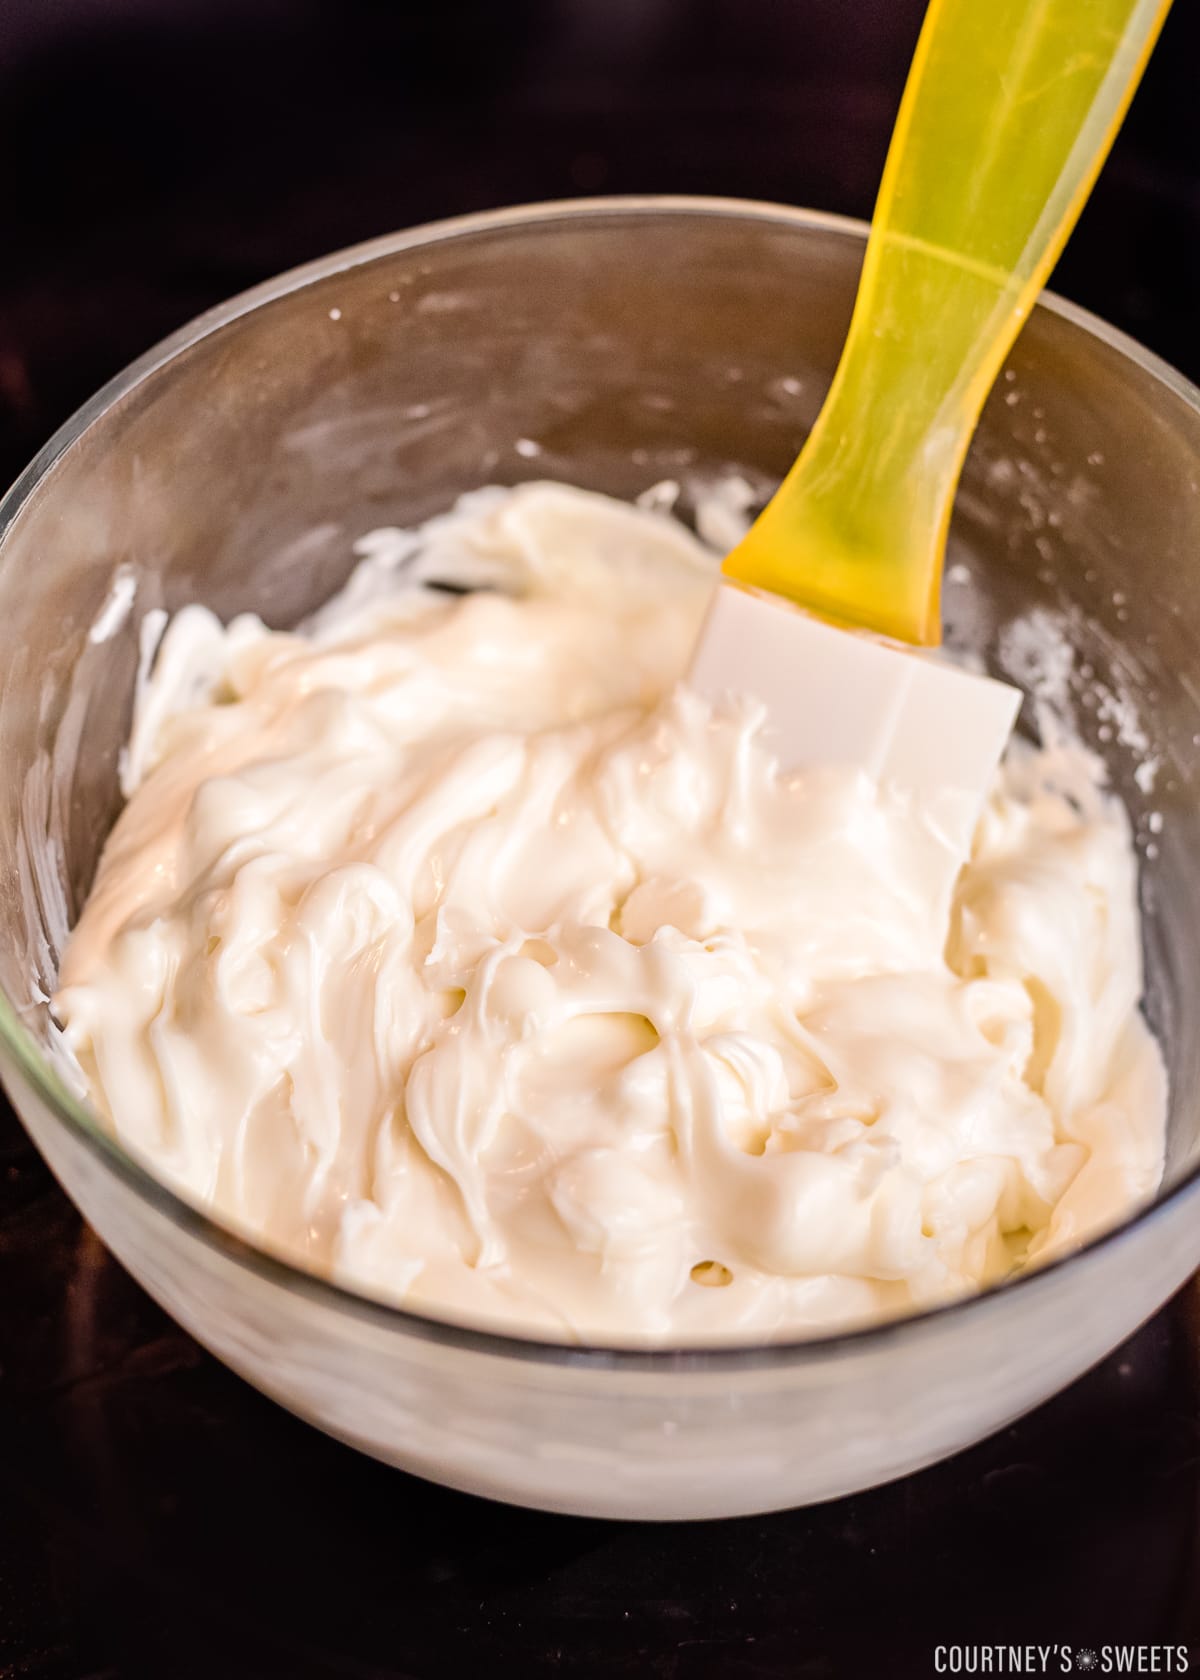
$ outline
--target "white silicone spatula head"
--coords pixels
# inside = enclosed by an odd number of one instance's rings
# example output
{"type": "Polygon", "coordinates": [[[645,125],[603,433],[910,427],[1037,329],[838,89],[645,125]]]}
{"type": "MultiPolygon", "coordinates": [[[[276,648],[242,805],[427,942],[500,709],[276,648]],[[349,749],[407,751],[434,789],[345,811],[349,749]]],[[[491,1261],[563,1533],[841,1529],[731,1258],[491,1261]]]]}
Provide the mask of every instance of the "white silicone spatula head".
{"type": "Polygon", "coordinates": [[[703,693],[749,692],[766,701],[784,766],[853,764],[916,794],[947,842],[952,870],[963,857],[1020,701],[1016,690],[954,669],[913,648],[940,640],[940,580],[951,505],[964,456],[988,390],[1081,210],[1145,64],[1170,0],[931,0],[910,73],[880,190],[850,332],[828,398],[797,462],[748,535],[728,557],[689,677],[703,693]]]}

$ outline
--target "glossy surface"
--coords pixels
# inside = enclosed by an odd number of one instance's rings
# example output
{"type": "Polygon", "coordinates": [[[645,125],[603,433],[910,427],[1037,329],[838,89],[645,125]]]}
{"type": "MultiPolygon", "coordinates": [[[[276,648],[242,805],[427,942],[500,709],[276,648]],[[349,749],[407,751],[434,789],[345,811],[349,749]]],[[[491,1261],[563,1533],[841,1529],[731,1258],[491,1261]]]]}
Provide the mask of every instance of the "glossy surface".
{"type": "MultiPolygon", "coordinates": [[[[62,959],[54,1013],[114,1137],[183,1195],[296,1265],[410,1309],[562,1342],[671,1347],[789,1340],[942,1304],[1079,1246],[1152,1200],[1162,1176],[1167,1098],[1161,1055],[1140,1015],[1141,937],[1130,827],[1082,752],[1010,753],[960,882],[941,806],[848,768],[781,773],[759,695],[709,702],[681,680],[719,560],[666,511],[539,482],[472,492],[424,528],[368,532],[347,587],[290,636],[190,605],[170,621],[139,691],[121,779],[127,799],[62,959]]],[[[109,635],[137,599],[119,587],[89,635],[109,635]]],[[[988,680],[929,663],[930,681],[989,688],[988,680]]]]}

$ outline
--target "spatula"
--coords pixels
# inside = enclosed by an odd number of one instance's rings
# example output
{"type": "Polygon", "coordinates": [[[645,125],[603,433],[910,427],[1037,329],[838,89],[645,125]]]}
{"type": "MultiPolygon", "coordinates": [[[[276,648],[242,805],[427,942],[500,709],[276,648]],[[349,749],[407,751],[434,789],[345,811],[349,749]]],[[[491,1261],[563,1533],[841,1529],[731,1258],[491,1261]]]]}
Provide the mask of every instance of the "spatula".
{"type": "Polygon", "coordinates": [[[960,470],[985,397],[1088,196],[1168,10],[1169,0],[932,0],[926,15],[887,157],[848,338],[827,399],[795,465],[749,532],[728,557],[690,669],[691,684],[714,699],[724,691],[749,692],[764,701],[783,768],[858,765],[882,782],[910,791],[945,844],[944,897],[968,851],[984,799],[1016,715],[1021,695],[1007,685],[962,671],[926,651],[940,640],[940,584],[949,517],[960,470]]]}

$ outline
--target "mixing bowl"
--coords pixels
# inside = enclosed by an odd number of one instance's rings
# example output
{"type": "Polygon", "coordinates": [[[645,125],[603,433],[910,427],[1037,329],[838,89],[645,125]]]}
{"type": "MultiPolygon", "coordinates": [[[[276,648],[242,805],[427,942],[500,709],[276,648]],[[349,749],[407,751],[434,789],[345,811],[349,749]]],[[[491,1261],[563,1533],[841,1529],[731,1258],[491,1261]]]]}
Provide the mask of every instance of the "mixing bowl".
{"type": "Polygon", "coordinates": [[[453,1486],[544,1508],[625,1517],[711,1517],[818,1501],[907,1472],[991,1431],[1070,1381],[1135,1329],[1200,1263],[1200,588],[1200,395],[1155,358],[1075,308],[1049,298],[1033,315],[985,413],[957,502],[946,605],[950,636],[1034,691],[1025,726],[1035,730],[1070,709],[1129,807],[1141,853],[1148,1014],[1167,1054],[1172,1090],[1167,1177],[1155,1204],[1077,1253],[981,1296],[878,1327],[787,1345],[654,1352],[549,1345],[446,1323],[364,1298],[259,1251],[160,1184],[97,1125],[58,1054],[48,1004],[60,948],[118,807],[117,754],[128,724],[143,615],[198,599],[225,616],[252,608],[274,625],[291,625],[341,584],[363,531],[426,518],[467,487],[544,475],[628,496],[667,476],[684,484],[684,502],[732,467],[764,491],[788,466],[817,411],[846,327],[866,232],[856,224],[771,206],[704,200],[610,200],[503,211],[398,234],[295,271],[204,316],[119,376],[57,434],[0,506],[0,985],[0,1058],[15,1106],[61,1183],[113,1252],[173,1317],[248,1380],[315,1424],[381,1459],[453,1486]]]}

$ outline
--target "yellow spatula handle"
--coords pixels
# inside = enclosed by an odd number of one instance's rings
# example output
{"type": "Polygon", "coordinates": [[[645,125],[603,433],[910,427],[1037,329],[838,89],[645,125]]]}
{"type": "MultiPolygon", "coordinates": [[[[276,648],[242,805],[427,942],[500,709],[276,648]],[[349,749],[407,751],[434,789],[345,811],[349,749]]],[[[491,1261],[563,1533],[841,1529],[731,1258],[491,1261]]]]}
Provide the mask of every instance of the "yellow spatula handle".
{"type": "Polygon", "coordinates": [[[929,645],[940,638],[940,583],[947,525],[958,476],[980,409],[1008,351],[1073,226],[1122,119],[1166,12],[1170,0],[931,0],[906,87],[882,182],[849,336],[825,406],[794,468],[747,537],[725,562],[729,576],[794,600],[836,621],[929,645]]]}

